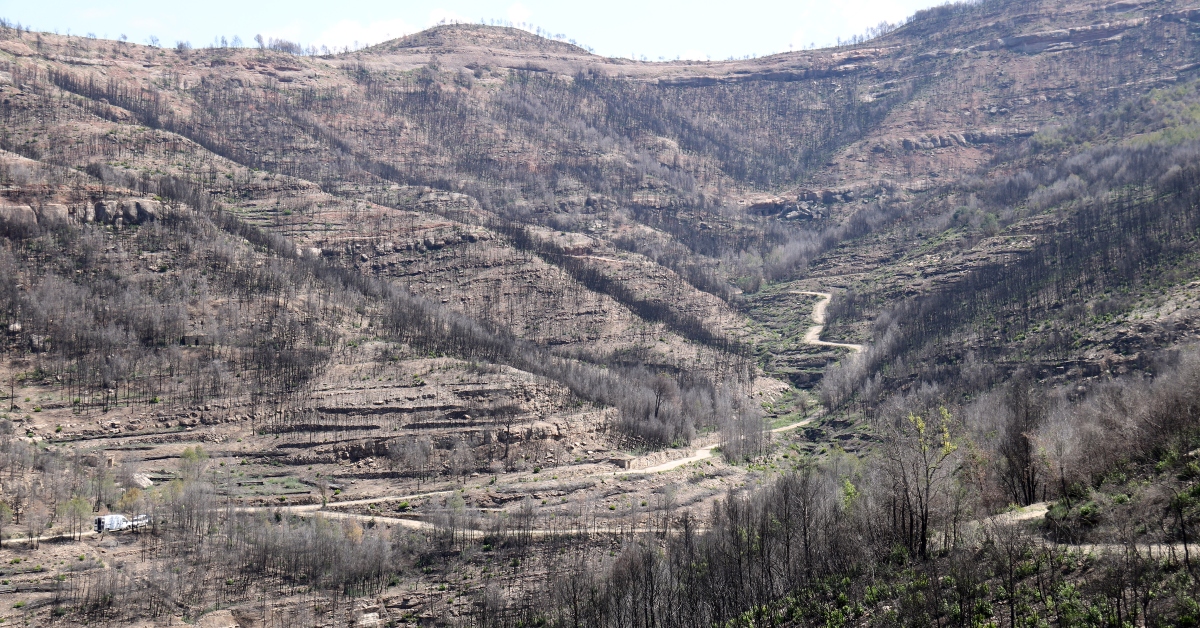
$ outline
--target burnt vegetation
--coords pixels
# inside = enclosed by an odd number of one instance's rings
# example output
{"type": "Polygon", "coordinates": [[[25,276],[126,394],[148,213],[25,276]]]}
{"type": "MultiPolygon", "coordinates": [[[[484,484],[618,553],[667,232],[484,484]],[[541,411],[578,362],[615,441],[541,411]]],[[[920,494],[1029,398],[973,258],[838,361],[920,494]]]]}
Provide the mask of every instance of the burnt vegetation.
{"type": "Polygon", "coordinates": [[[1194,341],[1200,326],[1200,133],[1196,9],[1182,4],[983,1],[940,6],[830,49],[716,63],[653,63],[596,58],[579,47],[506,27],[449,25],[374,47],[332,54],[286,40],[167,48],[37,32],[0,20],[0,554],[0,619],[50,624],[215,618],[240,625],[705,626],[1193,625],[1198,621],[1195,532],[1200,509],[1200,357],[1194,341]]]}

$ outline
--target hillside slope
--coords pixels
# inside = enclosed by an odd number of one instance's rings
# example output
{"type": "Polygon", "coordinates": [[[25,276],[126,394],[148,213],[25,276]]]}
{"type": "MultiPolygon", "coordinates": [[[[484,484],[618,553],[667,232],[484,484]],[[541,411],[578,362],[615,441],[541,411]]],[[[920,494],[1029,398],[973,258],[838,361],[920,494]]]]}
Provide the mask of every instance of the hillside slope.
{"type": "MultiPolygon", "coordinates": [[[[3,574],[32,594],[31,617],[118,621],[229,606],[248,614],[257,596],[279,600],[276,619],[350,620],[340,596],[379,598],[374,613],[389,620],[513,625],[551,619],[625,625],[706,625],[733,620],[830,621],[836,612],[865,622],[1008,621],[982,602],[977,610],[939,608],[938,586],[905,598],[909,583],[959,570],[973,552],[997,570],[996,535],[958,533],[1008,507],[1058,500],[1047,525],[1087,527],[1081,504],[1126,467],[1164,489],[1191,495],[1192,426],[1165,421],[1189,409],[1190,346],[1200,328],[1198,8],[1181,1],[1122,2],[985,0],[929,9],[864,44],[734,61],[649,63],[605,58],[515,29],[448,25],[344,55],[308,58],[270,49],[169,49],[0,28],[0,380],[9,383],[0,432],[0,500],[12,508],[3,555],[57,565],[45,572],[14,565],[3,574]],[[149,512],[157,522],[137,566],[124,573],[84,560],[77,575],[66,559],[104,548],[132,563],[137,547],[77,538],[80,520],[107,511],[149,512]],[[805,536],[804,565],[792,551],[798,519],[770,510],[792,498],[819,501],[820,538],[805,536]],[[845,613],[831,584],[882,560],[888,565],[845,613]],[[911,488],[912,452],[945,451],[935,487],[911,488]],[[642,567],[675,595],[675,607],[639,597],[642,567]],[[1102,446],[1103,412],[1118,418],[1129,448],[1102,446]],[[703,578],[688,571],[697,548],[714,553],[703,578]],[[569,587],[606,591],[577,609],[569,587]],[[296,558],[303,539],[324,539],[326,549],[296,558]],[[74,537],[40,551],[40,536],[74,537]],[[831,292],[826,326],[811,327],[831,292]],[[1148,396],[1172,401],[1168,410],[1136,401],[1148,396]],[[757,545],[737,533],[762,524],[757,545]]],[[[1187,542],[1191,501],[1177,508],[1178,529],[1074,536],[1069,541],[1187,542]]],[[[1061,528],[1020,529],[1022,560],[1067,565],[1061,553],[1028,558],[1061,528]]],[[[1142,564],[1160,585],[1178,567],[1142,564]]],[[[1046,613],[1069,594],[1028,602],[1046,613]]],[[[1131,497],[1156,506],[1173,503],[1152,492],[1131,497]]],[[[1185,607],[1194,583],[1170,590],[1185,607]]],[[[996,574],[968,573],[991,592],[996,574]]],[[[1011,612],[1014,592],[988,597],[1011,612]]],[[[1102,585],[1060,577],[1054,587],[1102,585]]]]}

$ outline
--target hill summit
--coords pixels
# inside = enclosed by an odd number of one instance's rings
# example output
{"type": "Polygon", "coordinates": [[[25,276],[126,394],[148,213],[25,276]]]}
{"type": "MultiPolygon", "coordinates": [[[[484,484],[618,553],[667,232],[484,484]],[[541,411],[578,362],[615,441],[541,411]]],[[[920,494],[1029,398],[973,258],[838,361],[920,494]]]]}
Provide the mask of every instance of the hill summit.
{"type": "Polygon", "coordinates": [[[576,45],[538,35],[519,28],[466,24],[450,24],[436,26],[418,33],[381,43],[365,50],[369,52],[381,52],[408,49],[455,52],[501,50],[591,56],[586,50],[576,45]]]}

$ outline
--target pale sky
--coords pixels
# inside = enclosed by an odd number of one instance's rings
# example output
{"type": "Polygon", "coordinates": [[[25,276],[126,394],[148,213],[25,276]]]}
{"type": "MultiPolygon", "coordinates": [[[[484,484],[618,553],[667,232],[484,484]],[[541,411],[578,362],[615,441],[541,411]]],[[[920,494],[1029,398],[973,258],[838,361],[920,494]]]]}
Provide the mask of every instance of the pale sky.
{"type": "Polygon", "coordinates": [[[38,30],[115,39],[124,33],[130,41],[146,44],[153,35],[166,47],[184,40],[199,48],[224,35],[230,42],[236,35],[248,46],[256,34],[319,46],[337,47],[373,44],[428,28],[444,20],[475,23],[503,20],[532,31],[537,28],[572,39],[602,55],[620,57],[723,59],[733,56],[764,55],[807,47],[831,45],[885,21],[896,22],[923,8],[945,3],[941,0],[695,0],[688,1],[614,0],[565,2],[561,0],[342,0],[338,2],[216,0],[176,2],[160,0],[0,0],[0,16],[38,30]]]}

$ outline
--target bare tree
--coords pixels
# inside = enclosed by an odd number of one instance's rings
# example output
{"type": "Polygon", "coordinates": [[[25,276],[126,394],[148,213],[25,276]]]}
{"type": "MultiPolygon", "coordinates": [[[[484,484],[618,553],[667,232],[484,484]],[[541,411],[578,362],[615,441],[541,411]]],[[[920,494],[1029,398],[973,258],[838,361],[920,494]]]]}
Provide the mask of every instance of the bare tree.
{"type": "Polygon", "coordinates": [[[40,537],[45,532],[48,519],[50,515],[50,511],[41,500],[33,500],[26,509],[24,515],[24,524],[25,532],[29,542],[29,546],[34,549],[38,548],[40,544],[40,537]]]}
{"type": "Polygon", "coordinates": [[[768,442],[769,436],[766,423],[761,411],[755,408],[742,408],[720,421],[720,443],[722,454],[728,462],[735,462],[750,459],[764,451],[768,442]]]}
{"type": "Polygon", "coordinates": [[[4,537],[3,532],[4,527],[8,525],[12,522],[13,514],[12,508],[6,502],[0,502],[0,546],[2,546],[4,537]]]}
{"type": "Polygon", "coordinates": [[[896,503],[894,524],[906,540],[909,549],[923,559],[929,555],[928,541],[937,502],[945,495],[945,485],[953,480],[953,458],[958,448],[950,432],[954,421],[949,411],[942,406],[931,421],[914,413],[897,422],[884,445],[884,464],[893,486],[892,498],[896,503]]]}
{"type": "Polygon", "coordinates": [[[181,476],[187,481],[193,481],[198,479],[202,476],[208,465],[208,455],[201,446],[197,445],[198,446],[185,448],[181,455],[179,466],[181,476]]]}
{"type": "Polygon", "coordinates": [[[1040,473],[1044,466],[1038,458],[1036,452],[1035,440],[1046,414],[1046,404],[1039,392],[1034,389],[1027,376],[1019,373],[1010,384],[1005,398],[1008,420],[1003,429],[999,449],[1001,464],[1000,476],[1013,502],[1025,506],[1037,501],[1037,493],[1042,484],[1040,473]]]}
{"type": "Polygon", "coordinates": [[[77,539],[84,528],[84,524],[92,513],[91,505],[86,500],[81,497],[76,496],[69,500],[60,504],[58,510],[63,519],[67,520],[72,537],[77,539]]]}
{"type": "Polygon", "coordinates": [[[313,482],[317,489],[321,497],[322,508],[326,506],[328,502],[329,483],[324,477],[317,477],[313,482]]]}
{"type": "Polygon", "coordinates": [[[654,409],[653,414],[654,418],[658,419],[663,405],[678,398],[680,390],[677,381],[662,374],[658,374],[654,376],[651,385],[651,389],[654,395],[654,409]]]}
{"type": "Polygon", "coordinates": [[[464,440],[460,439],[455,445],[450,457],[450,464],[453,474],[461,477],[464,482],[467,474],[473,470],[475,465],[475,457],[471,447],[464,440]]]}
{"type": "Polygon", "coordinates": [[[432,453],[432,446],[427,438],[421,437],[406,442],[403,455],[404,464],[408,467],[416,471],[417,477],[417,489],[420,490],[420,485],[425,476],[430,457],[432,453]]]}

